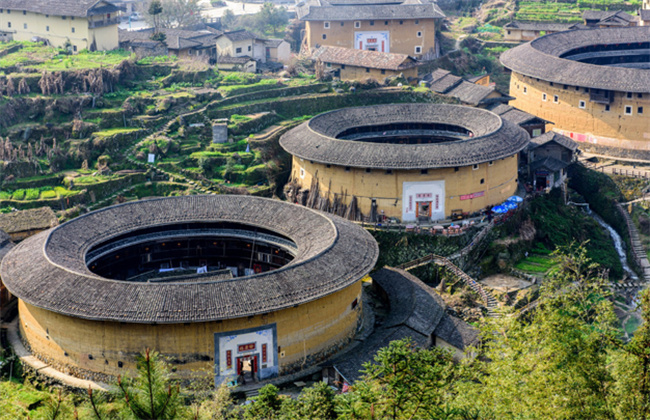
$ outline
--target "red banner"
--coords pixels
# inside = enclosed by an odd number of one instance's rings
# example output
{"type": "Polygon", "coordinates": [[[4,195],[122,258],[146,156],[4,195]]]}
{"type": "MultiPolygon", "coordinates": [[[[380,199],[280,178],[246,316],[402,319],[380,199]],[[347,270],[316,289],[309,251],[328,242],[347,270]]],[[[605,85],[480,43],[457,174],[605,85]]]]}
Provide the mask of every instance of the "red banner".
{"type": "Polygon", "coordinates": [[[256,343],[252,342],[254,343],[250,343],[239,345],[238,348],[238,352],[243,352],[253,350],[257,349],[256,348],[256,343]]]}
{"type": "Polygon", "coordinates": [[[227,350],[226,353],[226,365],[227,369],[231,369],[232,367],[232,352],[231,350],[227,350]]]}
{"type": "Polygon", "coordinates": [[[261,353],[262,363],[267,363],[267,344],[262,344],[261,353]]]}
{"type": "Polygon", "coordinates": [[[479,191],[481,192],[471,193],[473,194],[462,195],[460,196],[460,200],[466,200],[475,198],[482,197],[485,195],[485,191],[479,191]]]}

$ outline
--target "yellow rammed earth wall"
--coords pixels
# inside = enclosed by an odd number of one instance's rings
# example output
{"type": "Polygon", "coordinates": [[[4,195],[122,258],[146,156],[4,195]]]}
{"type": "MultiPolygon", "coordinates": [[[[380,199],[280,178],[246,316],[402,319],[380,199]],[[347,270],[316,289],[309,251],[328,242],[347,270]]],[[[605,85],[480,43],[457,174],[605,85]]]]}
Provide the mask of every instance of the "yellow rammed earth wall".
{"type": "Polygon", "coordinates": [[[361,280],[344,289],[315,301],[291,308],[263,315],[213,322],[177,324],[140,324],[85,320],[55,313],[19,301],[20,330],[23,340],[35,356],[59,370],[86,379],[107,380],[118,375],[133,374],[136,356],[148,348],[158,351],[169,359],[180,378],[201,377],[212,377],[214,370],[214,333],[232,331],[276,324],[278,345],[285,356],[278,359],[281,374],[302,367],[307,367],[345,345],[354,336],[361,312],[361,280]],[[358,304],[353,310],[352,305],[356,298],[358,304]],[[123,367],[118,367],[118,362],[122,362],[123,367]]]}
{"type": "Polygon", "coordinates": [[[358,48],[354,43],[354,32],[390,32],[389,40],[390,48],[387,52],[403,54],[419,57],[426,53],[435,52],[436,19],[419,19],[417,25],[415,20],[360,20],[360,28],[355,28],[355,21],[329,21],[329,28],[325,28],[325,21],[307,21],[305,32],[307,47],[310,51],[317,46],[335,46],[347,48],[358,48]],[[416,53],[415,46],[421,46],[421,53],[416,53]],[[417,36],[417,32],[421,32],[421,37],[417,36]],[[322,39],[324,34],[327,39],[322,39]]]}
{"type": "Polygon", "coordinates": [[[632,92],[629,98],[627,92],[609,92],[613,97],[608,111],[605,104],[590,101],[590,94],[585,88],[558,84],[521,75],[513,72],[510,85],[510,95],[517,98],[509,104],[553,123],[547,126],[547,130],[553,129],[571,137],[578,142],[588,142],[604,146],[643,150],[650,150],[650,94],[646,93],[640,95],[632,92]],[[626,106],[630,108],[630,115],[626,115],[626,106]],[[580,100],[584,102],[582,109],[580,100]]]}
{"type": "Polygon", "coordinates": [[[62,47],[68,39],[78,51],[91,48],[93,41],[95,41],[97,50],[112,50],[119,46],[117,24],[97,28],[89,29],[89,19],[102,21],[107,16],[97,16],[90,18],[83,18],[66,16],[65,19],[61,16],[39,14],[14,10],[10,11],[5,9],[0,14],[0,30],[15,31],[13,38],[18,41],[29,41],[34,37],[46,38],[54,47],[62,47]]]}
{"type": "Polygon", "coordinates": [[[383,210],[386,217],[402,218],[403,183],[445,180],[445,213],[448,217],[453,210],[459,209],[465,212],[475,212],[492,205],[499,204],[516,192],[517,182],[518,156],[514,155],[504,159],[479,164],[475,170],[473,166],[454,168],[429,169],[425,175],[421,170],[394,170],[389,175],[386,170],[372,169],[368,172],[363,168],[348,168],[332,165],[330,166],[293,157],[291,178],[304,188],[311,188],[313,176],[318,179],[320,193],[324,196],[329,191],[331,201],[335,194],[348,194],[344,203],[348,204],[352,196],[356,196],[362,214],[369,216],[373,197],[376,201],[379,211],[383,210]],[[485,195],[476,198],[461,200],[461,195],[480,193],[482,190],[485,195]]]}

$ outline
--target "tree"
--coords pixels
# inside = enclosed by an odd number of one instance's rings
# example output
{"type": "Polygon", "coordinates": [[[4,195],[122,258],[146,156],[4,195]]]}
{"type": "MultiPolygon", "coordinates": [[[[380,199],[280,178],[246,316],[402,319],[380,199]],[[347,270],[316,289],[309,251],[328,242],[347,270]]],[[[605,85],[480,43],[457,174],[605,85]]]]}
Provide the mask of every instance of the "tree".
{"type": "Polygon", "coordinates": [[[466,372],[471,373],[466,379],[455,384],[455,406],[475,406],[492,418],[613,418],[613,412],[610,398],[613,379],[608,369],[608,353],[617,334],[616,321],[602,269],[588,259],[584,247],[571,246],[556,253],[557,267],[545,280],[540,291],[540,303],[529,318],[504,317],[489,323],[483,332],[486,346],[484,358],[476,359],[466,372]]]}
{"type": "Polygon", "coordinates": [[[266,31],[266,27],[270,28],[274,36],[277,36],[277,30],[288,23],[288,16],[286,11],[283,7],[279,8],[276,8],[273,3],[266,2],[256,16],[259,25],[266,31]]]}
{"type": "Polygon", "coordinates": [[[162,359],[159,353],[147,349],[144,354],[139,356],[137,360],[137,377],[124,380],[118,376],[118,384],[120,395],[128,411],[138,419],[149,420],[175,419],[181,417],[180,409],[179,386],[171,383],[169,366],[162,359]]]}
{"type": "Polygon", "coordinates": [[[259,393],[254,402],[247,407],[244,413],[244,418],[253,420],[258,419],[274,419],[280,417],[280,411],[282,404],[282,400],[279,395],[279,389],[273,385],[270,384],[260,388],[259,393]]]}
{"type": "Polygon", "coordinates": [[[650,418],[650,290],[644,289],[640,295],[642,314],[642,323],[636,331],[631,341],[626,345],[620,346],[618,351],[612,352],[612,374],[615,380],[615,385],[611,403],[616,409],[617,417],[622,419],[627,418],[641,419],[645,420],[650,418]]]}
{"type": "Polygon", "coordinates": [[[336,411],[341,419],[372,418],[386,418],[397,419],[420,418],[436,419],[443,418],[441,413],[446,413],[451,410],[446,405],[448,393],[451,385],[460,373],[460,367],[454,364],[449,352],[440,348],[423,349],[415,347],[411,340],[392,341],[389,346],[378,351],[374,359],[374,363],[369,363],[364,366],[364,374],[361,381],[355,383],[351,391],[336,398],[336,411]]]}
{"type": "Polygon", "coordinates": [[[148,14],[151,18],[153,22],[154,29],[154,33],[151,38],[153,39],[157,36],[159,27],[159,19],[164,10],[162,4],[160,0],[152,0],[149,6],[148,10],[148,14]]]}
{"type": "Polygon", "coordinates": [[[234,13],[231,9],[226,9],[223,14],[221,18],[221,24],[223,29],[231,29],[234,25],[237,20],[237,18],[234,13]]]}
{"type": "Polygon", "coordinates": [[[150,9],[146,15],[147,20],[156,27],[165,28],[189,27],[201,22],[201,18],[199,0],[152,0],[149,9],[154,2],[160,3],[162,11],[156,15],[152,14],[150,9]],[[157,16],[157,27],[154,21],[154,16],[157,16]]]}

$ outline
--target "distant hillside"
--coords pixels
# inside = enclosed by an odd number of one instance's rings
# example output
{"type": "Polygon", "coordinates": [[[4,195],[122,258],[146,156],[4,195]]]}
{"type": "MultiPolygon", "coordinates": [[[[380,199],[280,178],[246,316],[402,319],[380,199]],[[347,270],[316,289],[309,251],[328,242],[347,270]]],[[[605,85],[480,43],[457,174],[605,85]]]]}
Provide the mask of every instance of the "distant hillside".
{"type": "Polygon", "coordinates": [[[641,6],[641,0],[635,0],[626,1],[620,0],[584,0],[550,1],[542,0],[540,1],[517,1],[517,7],[515,15],[515,20],[530,21],[548,21],[572,23],[581,21],[582,13],[586,10],[621,10],[630,13],[636,12],[641,6]]]}

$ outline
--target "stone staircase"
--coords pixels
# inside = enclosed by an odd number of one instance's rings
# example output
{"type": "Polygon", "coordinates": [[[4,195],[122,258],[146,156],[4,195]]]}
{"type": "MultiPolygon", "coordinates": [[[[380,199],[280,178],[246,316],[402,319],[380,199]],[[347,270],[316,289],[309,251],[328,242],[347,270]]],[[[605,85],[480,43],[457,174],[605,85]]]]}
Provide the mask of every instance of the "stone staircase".
{"type": "Polygon", "coordinates": [[[486,290],[475,280],[453,263],[447,258],[433,254],[431,254],[424,257],[408,262],[397,267],[406,271],[432,263],[445,268],[457,278],[464,283],[479,295],[484,302],[488,312],[488,317],[498,317],[501,315],[497,312],[498,302],[490,292],[486,290]]]}
{"type": "Polygon", "coordinates": [[[625,219],[630,238],[631,246],[631,250],[637,264],[642,271],[642,281],[646,283],[650,282],[650,263],[647,257],[646,251],[640,239],[639,234],[629,214],[618,202],[616,205],[618,211],[625,219]]]}

